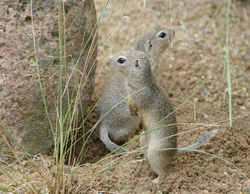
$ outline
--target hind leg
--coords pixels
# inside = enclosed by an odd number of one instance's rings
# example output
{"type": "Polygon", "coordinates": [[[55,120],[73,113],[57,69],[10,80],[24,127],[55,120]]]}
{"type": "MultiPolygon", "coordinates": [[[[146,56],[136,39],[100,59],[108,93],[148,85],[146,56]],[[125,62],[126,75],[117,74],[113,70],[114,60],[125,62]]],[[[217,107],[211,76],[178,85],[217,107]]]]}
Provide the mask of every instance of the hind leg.
{"type": "Polygon", "coordinates": [[[169,161],[170,163],[172,157],[169,157],[168,152],[166,151],[156,151],[160,149],[160,148],[156,146],[157,147],[152,147],[150,144],[149,149],[150,150],[147,155],[149,164],[150,164],[152,170],[157,173],[158,177],[152,181],[154,182],[152,183],[158,183],[160,179],[163,179],[168,172],[169,165],[169,161]]]}

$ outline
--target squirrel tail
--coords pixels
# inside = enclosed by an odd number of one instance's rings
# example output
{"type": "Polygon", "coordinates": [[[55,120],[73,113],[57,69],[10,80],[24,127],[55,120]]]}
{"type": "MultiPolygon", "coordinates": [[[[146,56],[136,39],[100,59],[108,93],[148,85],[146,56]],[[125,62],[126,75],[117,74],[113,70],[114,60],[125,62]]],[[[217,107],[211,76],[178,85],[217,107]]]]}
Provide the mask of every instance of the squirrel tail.
{"type": "Polygon", "coordinates": [[[128,153],[128,150],[122,147],[117,145],[113,142],[110,139],[108,135],[108,131],[105,126],[102,126],[100,130],[100,138],[101,140],[111,152],[118,153],[128,153]]]}
{"type": "Polygon", "coordinates": [[[210,131],[207,133],[199,140],[193,144],[185,147],[183,148],[178,149],[178,153],[182,153],[190,151],[192,151],[192,150],[201,146],[211,138],[218,130],[219,129],[215,129],[215,130],[210,131]]]}

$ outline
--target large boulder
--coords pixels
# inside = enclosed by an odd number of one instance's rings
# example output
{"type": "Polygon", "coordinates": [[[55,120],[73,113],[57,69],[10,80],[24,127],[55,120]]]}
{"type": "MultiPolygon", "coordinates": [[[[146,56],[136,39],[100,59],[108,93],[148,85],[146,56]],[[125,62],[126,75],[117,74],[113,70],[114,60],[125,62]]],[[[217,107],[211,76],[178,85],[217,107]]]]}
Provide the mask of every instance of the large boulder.
{"type": "MultiPolygon", "coordinates": [[[[96,22],[96,14],[93,0],[70,0],[64,1],[62,20],[59,16],[61,12],[59,2],[54,0],[35,0],[31,6],[30,0],[4,0],[0,2],[0,13],[1,17],[0,24],[0,121],[14,136],[24,147],[31,154],[35,154],[39,153],[46,154],[50,152],[53,144],[53,132],[59,126],[58,117],[58,113],[55,109],[60,107],[59,90],[59,86],[60,68],[62,68],[62,91],[64,95],[62,99],[63,114],[65,115],[70,103],[76,99],[77,91],[81,90],[79,100],[77,113],[80,117],[86,113],[94,87],[94,74],[96,67],[95,62],[97,54],[97,33],[94,29],[96,22]],[[35,35],[37,59],[43,91],[49,114],[51,126],[47,115],[39,83],[33,37],[35,35]],[[34,35],[32,30],[32,22],[31,8],[33,9],[34,35]],[[62,43],[62,63],[60,63],[60,42],[62,43]],[[62,41],[59,40],[59,32],[62,28],[62,41]],[[66,84],[68,88],[64,91],[66,84]]],[[[0,135],[0,159],[6,160],[5,154],[9,154],[4,138],[0,135]]],[[[12,139],[0,128],[0,132],[4,134],[11,143],[12,139]]],[[[71,114],[74,107],[74,103],[72,103],[71,110],[71,114]]],[[[15,148],[13,142],[11,145],[15,148]]]]}

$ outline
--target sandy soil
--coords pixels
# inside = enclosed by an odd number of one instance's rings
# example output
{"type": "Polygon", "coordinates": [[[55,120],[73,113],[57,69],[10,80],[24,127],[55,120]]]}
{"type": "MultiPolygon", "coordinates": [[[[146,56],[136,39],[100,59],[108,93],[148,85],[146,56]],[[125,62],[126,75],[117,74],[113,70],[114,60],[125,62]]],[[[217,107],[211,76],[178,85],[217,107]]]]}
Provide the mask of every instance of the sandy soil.
{"type": "MultiPolygon", "coordinates": [[[[137,36],[155,26],[161,25],[173,28],[177,34],[171,46],[163,55],[160,61],[160,67],[157,79],[160,84],[169,95],[175,107],[179,106],[194,93],[198,86],[204,81],[204,83],[195,95],[176,112],[178,122],[189,123],[179,128],[178,147],[183,147],[195,142],[205,133],[213,129],[218,129],[216,135],[207,143],[197,150],[201,151],[176,155],[170,165],[169,175],[157,185],[151,182],[156,176],[141,156],[137,155],[126,160],[123,159],[133,156],[135,152],[123,157],[114,156],[110,159],[96,164],[109,153],[95,133],[91,133],[86,144],[81,166],[78,170],[73,182],[73,193],[141,193],[145,194],[156,193],[250,193],[250,187],[250,126],[250,103],[249,99],[250,69],[250,7],[239,1],[233,1],[231,6],[229,44],[232,90],[233,126],[229,127],[227,76],[224,72],[226,45],[226,28],[225,24],[227,1],[198,0],[194,1],[171,1],[171,12],[169,1],[158,0],[146,2],[145,8],[143,8],[143,1],[120,1],[117,6],[116,1],[111,1],[99,25],[99,49],[98,66],[96,74],[96,85],[92,100],[93,105],[99,100],[112,74],[105,64],[109,57],[123,49],[132,49],[137,36]],[[116,167],[95,175],[100,170],[111,164],[116,167]],[[77,185],[83,186],[76,192],[77,185]],[[117,167],[116,162],[122,162],[117,167]]],[[[86,121],[86,132],[93,127],[97,120],[96,109],[86,121]]],[[[46,166],[43,172],[50,173],[51,158],[44,156],[40,162],[46,166]]],[[[104,2],[100,0],[95,0],[98,16],[103,8],[104,2]]],[[[132,151],[139,148],[139,141],[135,141],[127,148],[132,151]]],[[[77,146],[77,155],[82,147],[81,142],[77,146]]],[[[30,174],[34,173],[31,167],[30,174]]],[[[44,189],[46,185],[39,188],[44,189]]]]}
{"type": "MultiPolygon", "coordinates": [[[[227,76],[223,76],[223,72],[225,57],[226,38],[225,27],[227,1],[216,2],[212,1],[190,1],[172,2],[171,14],[168,1],[148,1],[144,11],[142,1],[135,3],[130,1],[124,10],[125,3],[120,3],[112,13],[115,4],[111,4],[106,14],[113,14],[110,20],[104,18],[99,26],[99,50],[101,54],[99,58],[99,65],[97,71],[95,92],[93,99],[94,103],[99,99],[111,76],[108,68],[102,64],[111,56],[122,49],[132,49],[138,35],[155,26],[162,25],[174,28],[176,36],[171,47],[163,54],[157,79],[160,84],[169,95],[175,107],[180,106],[196,89],[205,79],[204,84],[192,98],[177,111],[177,118],[179,122],[189,123],[179,128],[179,132],[186,132],[178,135],[178,147],[182,147],[195,142],[208,131],[217,128],[218,132],[209,142],[197,150],[213,154],[213,156],[199,152],[194,152],[177,155],[171,164],[171,169],[168,176],[159,184],[155,185],[150,181],[157,176],[150,169],[149,165],[139,157],[131,159],[122,165],[100,175],[92,181],[98,185],[91,185],[90,190],[123,193],[247,193],[250,188],[249,180],[240,172],[225,160],[235,165],[248,176],[250,175],[250,137],[250,120],[249,116],[250,106],[249,96],[250,56],[249,32],[250,26],[250,8],[239,2],[233,2],[231,9],[229,46],[231,70],[233,101],[233,127],[229,127],[227,81],[227,76]],[[118,28],[106,45],[102,46],[116,27],[118,28]],[[169,15],[172,14],[172,25],[169,15]],[[128,16],[128,19],[122,16],[128,16]]],[[[89,153],[85,161],[90,163],[95,162],[108,153],[104,146],[96,136],[87,148],[89,153]]],[[[138,141],[129,146],[128,150],[134,150],[140,147],[138,141]]],[[[101,11],[100,1],[96,1],[97,11],[101,11]]],[[[95,122],[96,114],[88,125],[92,126],[95,122]]]]}

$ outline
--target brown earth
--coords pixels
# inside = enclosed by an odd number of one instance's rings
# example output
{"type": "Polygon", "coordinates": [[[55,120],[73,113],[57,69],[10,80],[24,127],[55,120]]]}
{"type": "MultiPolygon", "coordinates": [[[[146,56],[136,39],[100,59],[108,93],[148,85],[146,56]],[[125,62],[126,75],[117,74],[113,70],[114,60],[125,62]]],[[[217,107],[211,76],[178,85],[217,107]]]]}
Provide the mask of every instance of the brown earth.
{"type": "MultiPolygon", "coordinates": [[[[178,107],[193,94],[200,85],[204,83],[189,101],[176,111],[178,122],[188,123],[179,127],[178,147],[183,147],[195,142],[209,130],[218,129],[216,135],[196,152],[192,152],[176,155],[170,165],[169,175],[157,185],[151,182],[156,176],[150,169],[149,165],[143,161],[142,155],[137,155],[126,160],[122,160],[135,154],[135,152],[123,157],[114,156],[111,160],[105,160],[97,164],[102,158],[109,153],[95,133],[89,131],[97,121],[95,109],[86,122],[86,130],[91,134],[86,144],[82,161],[82,165],[78,170],[73,182],[73,193],[141,193],[145,194],[156,193],[250,193],[250,187],[250,103],[249,99],[250,69],[250,6],[239,1],[233,1],[231,6],[229,32],[229,48],[231,72],[232,94],[232,105],[233,127],[229,126],[227,71],[224,66],[226,50],[226,25],[227,1],[198,0],[194,1],[146,1],[145,9],[142,1],[120,1],[119,3],[111,1],[104,14],[109,17],[102,17],[99,26],[99,52],[95,91],[91,101],[93,106],[101,96],[112,74],[105,64],[109,57],[123,49],[132,49],[138,35],[157,25],[163,25],[175,29],[176,36],[171,47],[164,53],[160,62],[160,68],[157,77],[160,84],[169,95],[175,107],[178,107]],[[111,164],[116,167],[94,175],[101,170],[111,164]],[[115,162],[122,162],[117,167],[115,162]],[[79,185],[83,185],[80,189],[76,189],[79,185]]],[[[44,173],[50,175],[52,159],[45,156],[38,160],[44,168],[44,173]]],[[[98,15],[100,15],[104,5],[103,0],[95,0],[98,15]]],[[[140,148],[138,140],[127,147],[132,151],[140,148]]],[[[28,166],[27,170],[33,176],[37,172],[28,166]]],[[[40,189],[46,189],[46,185],[41,182],[40,189]]],[[[78,153],[82,146],[80,142],[77,146],[78,153]]],[[[0,180],[7,180],[5,176],[0,176],[0,180]]],[[[21,168],[16,166],[17,172],[21,168]]]]}

